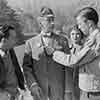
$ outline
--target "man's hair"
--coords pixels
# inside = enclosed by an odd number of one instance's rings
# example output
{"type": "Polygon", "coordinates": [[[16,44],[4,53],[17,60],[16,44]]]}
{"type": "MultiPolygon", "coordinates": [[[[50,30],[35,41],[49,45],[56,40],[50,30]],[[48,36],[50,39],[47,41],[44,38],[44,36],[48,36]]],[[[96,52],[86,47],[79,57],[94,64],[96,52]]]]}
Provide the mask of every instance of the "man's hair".
{"type": "Polygon", "coordinates": [[[5,24],[1,26],[0,29],[0,42],[2,38],[8,38],[9,36],[9,30],[15,30],[14,26],[6,24],[5,24]]]}
{"type": "Polygon", "coordinates": [[[99,20],[99,16],[97,12],[94,8],[90,7],[86,7],[82,9],[77,13],[77,15],[75,17],[81,16],[86,18],[86,20],[90,20],[94,22],[94,24],[96,24],[97,25],[99,20]]]}

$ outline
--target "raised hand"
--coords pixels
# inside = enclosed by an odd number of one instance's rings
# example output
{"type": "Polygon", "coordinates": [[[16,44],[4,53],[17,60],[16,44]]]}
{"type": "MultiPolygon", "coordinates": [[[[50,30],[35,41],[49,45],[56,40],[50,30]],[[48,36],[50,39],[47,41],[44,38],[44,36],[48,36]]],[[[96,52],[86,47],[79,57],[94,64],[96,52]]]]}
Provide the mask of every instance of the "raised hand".
{"type": "Polygon", "coordinates": [[[31,87],[31,92],[32,96],[38,100],[41,100],[42,96],[42,94],[43,94],[41,89],[38,85],[34,85],[36,86],[31,87]]]}

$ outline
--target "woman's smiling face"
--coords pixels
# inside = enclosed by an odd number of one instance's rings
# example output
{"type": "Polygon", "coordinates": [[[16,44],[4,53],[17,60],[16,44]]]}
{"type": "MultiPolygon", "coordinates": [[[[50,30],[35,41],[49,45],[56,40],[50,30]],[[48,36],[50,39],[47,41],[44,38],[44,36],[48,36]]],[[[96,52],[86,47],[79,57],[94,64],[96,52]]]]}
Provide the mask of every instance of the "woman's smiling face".
{"type": "Polygon", "coordinates": [[[81,39],[82,36],[81,35],[80,31],[76,30],[72,30],[70,35],[71,39],[72,42],[75,43],[79,43],[81,39]]]}

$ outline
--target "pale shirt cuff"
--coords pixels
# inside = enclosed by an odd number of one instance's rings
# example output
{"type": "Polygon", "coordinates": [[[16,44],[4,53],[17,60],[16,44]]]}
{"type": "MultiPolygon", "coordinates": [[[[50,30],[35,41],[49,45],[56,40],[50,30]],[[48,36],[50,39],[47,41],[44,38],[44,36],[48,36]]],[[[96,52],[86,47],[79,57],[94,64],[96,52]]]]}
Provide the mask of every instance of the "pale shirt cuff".
{"type": "Polygon", "coordinates": [[[30,87],[30,89],[38,84],[36,83],[38,82],[33,82],[30,87]]]}

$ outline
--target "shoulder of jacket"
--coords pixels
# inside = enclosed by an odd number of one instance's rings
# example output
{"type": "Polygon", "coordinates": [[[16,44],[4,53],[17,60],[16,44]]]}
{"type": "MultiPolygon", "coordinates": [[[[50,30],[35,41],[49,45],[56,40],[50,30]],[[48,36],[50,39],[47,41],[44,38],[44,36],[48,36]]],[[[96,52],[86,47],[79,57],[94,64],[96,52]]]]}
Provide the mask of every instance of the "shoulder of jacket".
{"type": "Polygon", "coordinates": [[[96,35],[95,37],[97,41],[98,39],[100,42],[100,30],[96,35]]]}
{"type": "Polygon", "coordinates": [[[27,40],[26,43],[33,43],[38,40],[36,39],[39,39],[40,35],[40,34],[37,35],[27,40]]]}
{"type": "Polygon", "coordinates": [[[99,29],[98,27],[96,36],[100,36],[100,27],[99,29]]]}
{"type": "Polygon", "coordinates": [[[97,34],[97,36],[100,36],[100,29],[97,34]]]}

